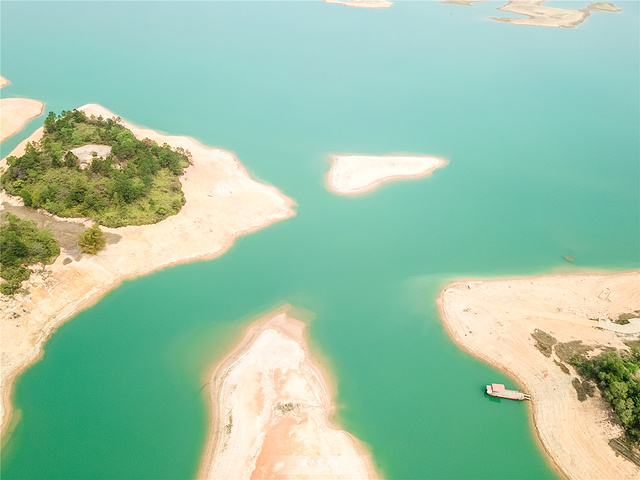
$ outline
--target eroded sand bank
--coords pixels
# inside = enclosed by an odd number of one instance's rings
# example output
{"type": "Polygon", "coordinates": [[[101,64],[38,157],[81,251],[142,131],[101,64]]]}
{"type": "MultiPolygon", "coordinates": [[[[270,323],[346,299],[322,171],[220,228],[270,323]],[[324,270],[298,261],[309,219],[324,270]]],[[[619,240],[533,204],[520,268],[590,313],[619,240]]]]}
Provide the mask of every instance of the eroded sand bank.
{"type": "MultiPolygon", "coordinates": [[[[143,275],[172,264],[193,260],[218,256],[231,246],[237,237],[294,215],[294,202],[273,187],[253,181],[247,172],[231,153],[215,148],[207,147],[188,137],[167,135],[123,122],[140,139],[149,138],[161,145],[165,142],[174,147],[182,147],[191,151],[192,162],[181,179],[186,202],[179,214],[169,217],[156,225],[136,226],[102,230],[121,236],[117,243],[110,244],[96,256],[74,254],[64,250],[54,263],[33,274],[29,281],[27,294],[18,293],[13,297],[2,296],[0,304],[0,344],[2,353],[0,359],[0,383],[2,391],[2,432],[6,429],[9,419],[10,404],[9,400],[13,382],[19,372],[38,358],[44,343],[56,327],[85,307],[95,302],[124,279],[143,275]]],[[[102,115],[105,119],[116,115],[95,103],[80,108],[88,115],[102,115]]],[[[42,127],[15,149],[12,155],[21,155],[27,141],[38,140],[42,134],[42,127]]],[[[18,199],[8,196],[3,190],[0,194],[0,202],[20,203],[18,199]]],[[[6,168],[6,158],[0,161],[0,167],[6,168]]]]}
{"type": "MultiPolygon", "coordinates": [[[[610,421],[607,406],[598,391],[584,401],[579,401],[572,380],[578,376],[573,367],[565,362],[566,373],[559,363],[563,363],[555,351],[548,358],[536,348],[532,333],[539,329],[555,337],[559,343],[580,340],[586,345],[626,348],[623,339],[637,339],[638,335],[623,335],[607,330],[598,329],[598,318],[611,318],[640,309],[640,270],[615,274],[563,275],[511,279],[455,282],[445,288],[438,301],[443,322],[454,341],[468,352],[505,370],[518,380],[526,392],[532,395],[533,418],[539,438],[548,455],[567,478],[579,480],[612,478],[637,479],[640,475],[640,468],[614,452],[607,442],[622,433],[621,428],[610,421]]],[[[596,347],[593,352],[598,353],[601,348],[596,347]]]]}
{"type": "Polygon", "coordinates": [[[441,158],[429,156],[406,156],[400,155],[378,156],[350,155],[331,155],[332,165],[326,180],[327,188],[334,193],[345,195],[355,195],[371,191],[385,182],[393,180],[422,177],[430,174],[435,170],[447,165],[448,161],[441,158]]]}
{"type": "Polygon", "coordinates": [[[0,101],[0,142],[4,141],[22,129],[28,121],[42,114],[44,109],[44,103],[37,100],[21,98],[2,98],[0,101]]]}
{"type": "Polygon", "coordinates": [[[333,409],[329,389],[320,369],[311,358],[305,339],[305,323],[295,319],[290,306],[285,306],[252,323],[240,344],[216,367],[210,386],[212,421],[209,439],[198,479],[302,479],[321,478],[344,479],[367,479],[376,477],[370,457],[354,437],[332,425],[328,417],[333,409]]]}

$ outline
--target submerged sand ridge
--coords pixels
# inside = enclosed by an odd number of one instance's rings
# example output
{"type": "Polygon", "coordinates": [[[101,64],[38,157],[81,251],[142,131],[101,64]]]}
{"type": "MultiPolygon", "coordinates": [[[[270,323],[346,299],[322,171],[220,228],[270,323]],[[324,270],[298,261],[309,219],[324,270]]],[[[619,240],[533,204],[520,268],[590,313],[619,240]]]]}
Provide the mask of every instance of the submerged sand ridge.
{"type": "Polygon", "coordinates": [[[311,358],[304,338],[305,324],[292,316],[291,307],[287,306],[277,310],[252,324],[241,343],[215,370],[211,383],[212,426],[199,478],[208,479],[304,479],[321,478],[344,479],[367,479],[376,477],[370,458],[364,451],[355,438],[333,426],[328,419],[332,406],[328,387],[319,368],[311,358]]]}
{"type": "Polygon", "coordinates": [[[532,397],[533,416],[538,436],[546,452],[564,475],[571,479],[640,479],[640,468],[615,452],[607,442],[622,435],[622,428],[611,421],[608,406],[597,390],[594,395],[581,402],[572,383],[578,376],[573,366],[561,359],[555,350],[548,358],[536,348],[533,333],[542,331],[552,335],[559,344],[577,340],[594,347],[593,353],[597,354],[604,347],[627,349],[623,341],[638,339],[638,335],[625,335],[599,328],[598,318],[616,318],[621,314],[640,310],[640,270],[615,274],[564,275],[496,280],[461,281],[450,284],[443,291],[438,302],[444,324],[454,341],[470,353],[503,369],[515,377],[532,397]]]}
{"type": "Polygon", "coordinates": [[[434,171],[447,165],[448,161],[441,158],[431,156],[405,155],[371,156],[361,155],[331,155],[332,165],[327,177],[327,188],[334,193],[345,195],[355,195],[371,191],[387,181],[422,177],[429,175],[434,171]]]}
{"type": "MultiPolygon", "coordinates": [[[[52,265],[37,269],[28,282],[28,293],[19,293],[12,297],[3,296],[0,305],[0,383],[2,390],[2,432],[6,429],[9,418],[9,397],[15,377],[24,368],[35,361],[42,352],[42,346],[57,326],[116,286],[124,279],[143,275],[175,263],[218,256],[231,246],[237,237],[295,215],[294,202],[274,187],[255,182],[231,153],[202,145],[192,138],[164,134],[123,122],[140,139],[149,138],[159,143],[191,150],[192,164],[181,179],[186,203],[178,214],[153,225],[123,227],[115,229],[103,228],[106,232],[122,237],[116,243],[110,244],[97,255],[90,256],[64,250],[52,265]]],[[[87,114],[109,118],[117,116],[100,105],[90,104],[80,108],[87,114]]],[[[36,141],[42,136],[42,127],[18,146],[11,155],[21,155],[27,141],[36,141]]],[[[20,204],[20,200],[9,196],[3,190],[0,194],[0,203],[20,204]]],[[[82,222],[82,219],[58,219],[63,221],[82,222]]],[[[0,167],[6,168],[6,158],[0,161],[0,167]]]]}

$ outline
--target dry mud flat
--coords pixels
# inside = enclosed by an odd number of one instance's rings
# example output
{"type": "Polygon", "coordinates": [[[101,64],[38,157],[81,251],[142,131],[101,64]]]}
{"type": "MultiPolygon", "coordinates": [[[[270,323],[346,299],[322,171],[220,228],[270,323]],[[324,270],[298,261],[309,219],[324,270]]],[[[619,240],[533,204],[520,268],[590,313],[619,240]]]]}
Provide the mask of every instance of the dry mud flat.
{"type": "Polygon", "coordinates": [[[558,344],[577,341],[594,348],[589,354],[597,354],[605,347],[627,349],[624,341],[637,340],[639,335],[625,335],[598,327],[598,318],[617,319],[619,315],[640,310],[640,270],[615,274],[561,275],[510,279],[454,282],[444,289],[438,302],[444,324],[452,339],[466,351],[506,371],[518,380],[526,392],[532,395],[533,418],[540,441],[548,455],[567,478],[578,480],[593,479],[640,479],[640,468],[615,452],[607,442],[622,435],[622,428],[610,421],[609,408],[596,389],[594,396],[580,401],[573,383],[578,376],[573,367],[559,356],[556,344],[546,357],[537,347],[532,335],[542,331],[554,337],[558,344]]]}
{"type": "MultiPolygon", "coordinates": [[[[116,240],[96,255],[80,255],[64,250],[52,265],[37,269],[26,284],[27,293],[20,293],[12,297],[0,296],[0,384],[2,391],[2,432],[6,431],[10,416],[10,396],[14,380],[20,371],[35,361],[41,353],[43,344],[59,325],[98,299],[125,279],[140,276],[173,264],[221,255],[237,237],[295,215],[294,202],[274,187],[255,182],[231,153],[202,145],[190,137],[168,135],[123,122],[139,139],[148,138],[157,142],[190,150],[192,163],[181,178],[186,203],[179,213],[153,225],[102,229],[116,240]]],[[[117,116],[100,105],[91,104],[80,108],[87,114],[108,118],[117,116]]],[[[21,155],[27,141],[38,141],[42,134],[41,127],[10,154],[21,155]]],[[[0,202],[18,205],[21,201],[1,191],[0,202]]],[[[83,219],[55,219],[78,224],[83,219]]],[[[6,158],[0,161],[0,168],[6,168],[6,158]]]]}
{"type": "Polygon", "coordinates": [[[306,325],[293,317],[294,313],[290,306],[285,306],[254,322],[249,328],[240,344],[217,367],[213,374],[210,388],[212,419],[209,439],[198,479],[306,479],[321,478],[344,479],[377,479],[370,457],[355,438],[331,424],[329,417],[333,409],[329,389],[321,370],[311,357],[304,336],[306,325]]]}

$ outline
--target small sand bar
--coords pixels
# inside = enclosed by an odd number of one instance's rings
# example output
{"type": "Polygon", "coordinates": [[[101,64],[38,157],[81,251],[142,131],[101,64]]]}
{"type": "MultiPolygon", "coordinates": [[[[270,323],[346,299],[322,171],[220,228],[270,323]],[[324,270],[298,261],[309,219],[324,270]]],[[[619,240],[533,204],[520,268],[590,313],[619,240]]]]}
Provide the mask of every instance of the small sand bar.
{"type": "Polygon", "coordinates": [[[327,188],[334,193],[344,195],[357,195],[373,190],[385,182],[402,179],[417,178],[427,176],[437,169],[445,167],[449,161],[438,157],[428,156],[389,155],[385,156],[345,155],[331,155],[332,165],[327,177],[327,188]]]}

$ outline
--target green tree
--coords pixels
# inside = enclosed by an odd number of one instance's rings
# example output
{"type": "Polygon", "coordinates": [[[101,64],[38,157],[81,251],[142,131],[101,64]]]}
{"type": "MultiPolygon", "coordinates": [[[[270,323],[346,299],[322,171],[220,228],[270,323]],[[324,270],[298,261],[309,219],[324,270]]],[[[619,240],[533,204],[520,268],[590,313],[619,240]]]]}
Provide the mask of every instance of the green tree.
{"type": "Polygon", "coordinates": [[[106,237],[100,228],[99,223],[94,223],[92,227],[86,229],[79,236],[79,245],[82,252],[89,254],[96,254],[104,248],[106,244],[106,237]]]}

